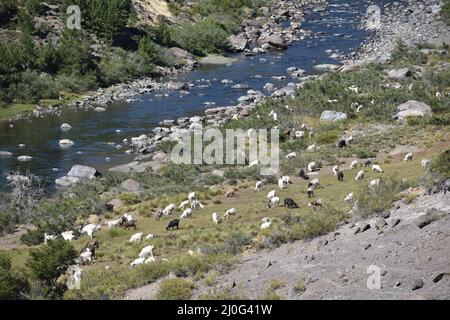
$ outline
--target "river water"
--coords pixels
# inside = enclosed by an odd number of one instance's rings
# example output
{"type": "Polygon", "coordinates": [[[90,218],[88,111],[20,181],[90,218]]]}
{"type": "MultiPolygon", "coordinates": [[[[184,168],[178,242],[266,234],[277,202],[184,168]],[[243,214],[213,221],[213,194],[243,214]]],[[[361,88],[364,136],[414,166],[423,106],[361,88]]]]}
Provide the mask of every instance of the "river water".
{"type": "Polygon", "coordinates": [[[14,156],[10,158],[0,158],[0,191],[5,189],[5,174],[13,170],[30,171],[42,177],[50,183],[67,173],[74,164],[91,165],[103,173],[110,167],[132,161],[135,155],[125,154],[126,146],[121,149],[116,149],[116,145],[120,145],[123,139],[149,132],[163,119],[174,119],[185,116],[203,115],[205,109],[213,106],[204,106],[204,102],[215,102],[214,107],[236,105],[239,97],[246,94],[246,90],[232,89],[230,85],[221,84],[221,80],[228,79],[233,80],[234,84],[241,83],[246,84],[252,89],[261,90],[268,81],[279,87],[294,81],[285,73],[288,67],[295,66],[305,70],[307,74],[315,74],[313,66],[317,64],[338,62],[324,52],[328,49],[336,50],[343,55],[355,49],[369,36],[368,32],[359,28],[362,16],[365,12],[368,5],[365,1],[354,0],[346,1],[332,0],[325,12],[315,12],[310,14],[302,25],[303,29],[322,33],[299,42],[295,42],[285,52],[275,52],[249,57],[240,54],[232,56],[238,60],[230,65],[204,66],[192,72],[172,79],[194,83],[189,95],[180,95],[177,91],[167,92],[169,97],[159,98],[153,93],[136,97],[138,100],[130,103],[117,102],[108,106],[106,112],[98,113],[91,111],[77,111],[67,108],[60,117],[54,116],[18,121],[11,129],[8,122],[0,123],[0,150],[12,152],[14,156]],[[70,148],[62,149],[58,142],[62,139],[70,139],[76,143],[70,148]],[[30,162],[18,162],[17,157],[22,155],[33,156],[30,162]],[[72,125],[72,129],[64,133],[59,127],[66,122],[72,125]],[[271,76],[287,75],[286,80],[280,81],[271,79],[271,76]],[[204,79],[210,82],[210,86],[204,86],[204,79]],[[18,144],[26,144],[21,149],[18,144]]]}

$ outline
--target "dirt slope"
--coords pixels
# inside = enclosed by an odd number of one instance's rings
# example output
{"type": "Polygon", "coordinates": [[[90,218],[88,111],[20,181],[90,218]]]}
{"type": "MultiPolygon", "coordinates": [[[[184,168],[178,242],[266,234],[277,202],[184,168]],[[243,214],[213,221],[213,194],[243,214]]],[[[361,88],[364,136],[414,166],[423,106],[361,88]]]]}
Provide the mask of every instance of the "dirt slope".
{"type": "Polygon", "coordinates": [[[144,23],[148,23],[155,22],[159,15],[164,16],[170,19],[172,15],[169,10],[167,2],[163,0],[133,0],[134,5],[139,17],[140,21],[144,23]]]}

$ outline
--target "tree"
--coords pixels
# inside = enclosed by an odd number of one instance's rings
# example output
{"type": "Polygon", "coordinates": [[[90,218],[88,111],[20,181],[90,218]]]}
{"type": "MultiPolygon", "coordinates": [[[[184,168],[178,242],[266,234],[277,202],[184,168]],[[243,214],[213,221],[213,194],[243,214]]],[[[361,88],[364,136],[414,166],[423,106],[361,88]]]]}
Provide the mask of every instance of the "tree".
{"type": "Polygon", "coordinates": [[[61,294],[61,290],[64,290],[56,285],[57,279],[66,272],[67,268],[74,263],[74,260],[77,256],[77,252],[71,244],[61,239],[50,241],[39,249],[31,250],[27,265],[30,269],[33,277],[46,287],[47,291],[46,296],[55,297],[61,294]]]}
{"type": "Polygon", "coordinates": [[[27,281],[23,279],[18,275],[16,273],[12,272],[11,261],[10,257],[4,253],[0,253],[0,300],[8,300],[19,299],[23,298],[23,294],[27,291],[29,286],[27,281]]]}

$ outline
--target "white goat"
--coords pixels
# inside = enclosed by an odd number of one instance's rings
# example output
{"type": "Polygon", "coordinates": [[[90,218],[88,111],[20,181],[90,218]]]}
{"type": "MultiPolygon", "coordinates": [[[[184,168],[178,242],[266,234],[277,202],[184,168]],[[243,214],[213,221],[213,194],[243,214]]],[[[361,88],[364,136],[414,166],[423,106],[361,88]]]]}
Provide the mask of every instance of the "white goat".
{"type": "Polygon", "coordinates": [[[365,174],[364,170],[360,170],[357,174],[355,178],[356,181],[361,180],[363,179],[365,174]]]}
{"type": "Polygon", "coordinates": [[[85,233],[88,234],[92,239],[94,231],[100,230],[100,225],[92,224],[88,224],[82,228],[80,233],[83,234],[85,233]]]}
{"type": "Polygon", "coordinates": [[[189,204],[190,206],[190,200],[186,200],[182,202],[181,203],[179,207],[181,210],[184,210],[186,206],[187,207],[189,204]]]}
{"type": "Polygon", "coordinates": [[[345,139],[347,145],[351,144],[352,142],[353,144],[353,136],[349,136],[349,137],[345,139]]]}
{"type": "Polygon", "coordinates": [[[383,173],[383,172],[382,168],[378,165],[374,164],[372,164],[372,171],[375,172],[379,173],[383,173]]]}
{"type": "Polygon", "coordinates": [[[352,192],[348,194],[347,195],[344,200],[346,202],[352,203],[353,201],[353,192],[352,192]]]}
{"type": "Polygon", "coordinates": [[[286,181],[281,178],[278,181],[278,186],[280,189],[284,189],[287,188],[287,184],[286,181]]]}
{"type": "Polygon", "coordinates": [[[251,162],[250,163],[248,167],[254,167],[258,166],[260,162],[258,161],[260,160],[255,160],[251,162]]]}
{"type": "Polygon", "coordinates": [[[369,186],[372,188],[378,186],[379,186],[380,182],[380,179],[378,178],[376,179],[374,179],[370,181],[369,186]]]}
{"type": "Polygon", "coordinates": [[[172,214],[174,212],[175,208],[175,204],[169,204],[163,211],[163,215],[167,216],[172,214]]]}
{"type": "Polygon", "coordinates": [[[61,233],[61,235],[65,241],[71,241],[73,240],[75,236],[73,231],[71,229],[70,231],[66,231],[61,233]]]}
{"type": "Polygon", "coordinates": [[[135,259],[131,264],[130,262],[130,266],[135,266],[140,265],[144,263],[146,259],[144,258],[139,258],[135,259]]]}
{"type": "Polygon", "coordinates": [[[138,242],[143,240],[143,234],[144,233],[141,232],[137,233],[131,236],[130,240],[128,241],[131,242],[138,242]]]}
{"type": "Polygon", "coordinates": [[[236,215],[237,212],[235,208],[230,208],[232,209],[228,209],[223,216],[223,219],[226,220],[232,215],[236,215]]]}
{"type": "Polygon", "coordinates": [[[272,190],[267,194],[266,198],[270,199],[276,196],[276,190],[272,190]]]}
{"type": "Polygon", "coordinates": [[[145,247],[140,251],[140,252],[138,256],[140,258],[148,258],[150,256],[154,257],[153,256],[153,251],[154,247],[153,245],[149,245],[145,247]]]}
{"type": "Polygon", "coordinates": [[[263,222],[261,225],[261,229],[265,229],[269,228],[272,222],[270,221],[265,221],[267,222],[263,222]]]}
{"type": "Polygon", "coordinates": [[[57,237],[57,235],[50,235],[46,233],[44,233],[44,242],[46,245],[47,241],[52,241],[56,239],[57,237]]]}
{"type": "Polygon", "coordinates": [[[191,208],[194,209],[204,209],[204,205],[197,200],[195,200],[191,202],[191,208]]]}
{"type": "Polygon", "coordinates": [[[287,154],[285,158],[289,160],[290,160],[296,157],[296,152],[292,152],[288,154],[287,154]]]}
{"type": "Polygon", "coordinates": [[[109,226],[107,227],[110,228],[111,228],[119,225],[122,220],[121,218],[118,219],[109,221],[105,221],[105,225],[109,226]]]}
{"type": "Polygon", "coordinates": [[[80,255],[78,259],[79,264],[90,263],[92,262],[92,253],[90,249],[88,248],[86,248],[80,255]]]}
{"type": "Polygon", "coordinates": [[[339,171],[339,169],[338,165],[335,165],[335,167],[334,165],[332,169],[334,176],[338,176],[337,175],[339,171]]]}
{"type": "Polygon", "coordinates": [[[257,192],[261,191],[263,186],[263,182],[261,181],[257,181],[255,185],[255,191],[257,192]]]}
{"type": "Polygon", "coordinates": [[[304,138],[305,134],[305,132],[303,131],[295,131],[295,132],[294,134],[297,139],[301,139],[304,138]]]}
{"type": "Polygon", "coordinates": [[[181,220],[184,219],[190,218],[192,215],[192,209],[190,208],[186,208],[188,209],[185,209],[179,219],[181,220]]]}
{"type": "Polygon", "coordinates": [[[316,162],[310,162],[307,167],[309,173],[310,173],[316,170],[317,169],[317,165],[316,162]]]}
{"type": "Polygon", "coordinates": [[[311,180],[310,184],[311,184],[313,188],[316,188],[321,187],[319,178],[315,178],[311,180]]]}
{"type": "Polygon", "coordinates": [[[412,161],[413,155],[412,153],[407,153],[404,158],[403,161],[407,162],[408,161],[412,161]]]}
{"type": "Polygon", "coordinates": [[[188,200],[190,201],[197,200],[197,196],[196,192],[192,192],[188,194],[188,200]]]}
{"type": "Polygon", "coordinates": [[[280,198],[276,196],[272,197],[269,201],[267,205],[268,208],[273,208],[277,206],[279,206],[280,198]]]}
{"type": "Polygon", "coordinates": [[[357,168],[358,162],[358,160],[354,160],[351,162],[350,169],[354,169],[357,168]]]}
{"type": "Polygon", "coordinates": [[[214,224],[218,224],[222,221],[221,220],[217,212],[214,212],[212,215],[213,222],[214,224]]]}

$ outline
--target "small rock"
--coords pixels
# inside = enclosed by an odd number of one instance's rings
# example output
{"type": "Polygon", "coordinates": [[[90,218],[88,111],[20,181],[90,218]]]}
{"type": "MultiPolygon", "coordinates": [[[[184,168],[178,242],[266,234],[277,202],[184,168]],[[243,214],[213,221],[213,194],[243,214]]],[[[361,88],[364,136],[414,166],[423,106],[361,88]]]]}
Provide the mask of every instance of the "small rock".
{"type": "Polygon", "coordinates": [[[379,230],[386,226],[387,224],[387,222],[382,217],[378,217],[375,222],[375,227],[378,231],[379,230]]]}
{"type": "Polygon", "coordinates": [[[412,291],[417,290],[423,287],[423,280],[421,279],[415,279],[412,284],[412,291]]]}

